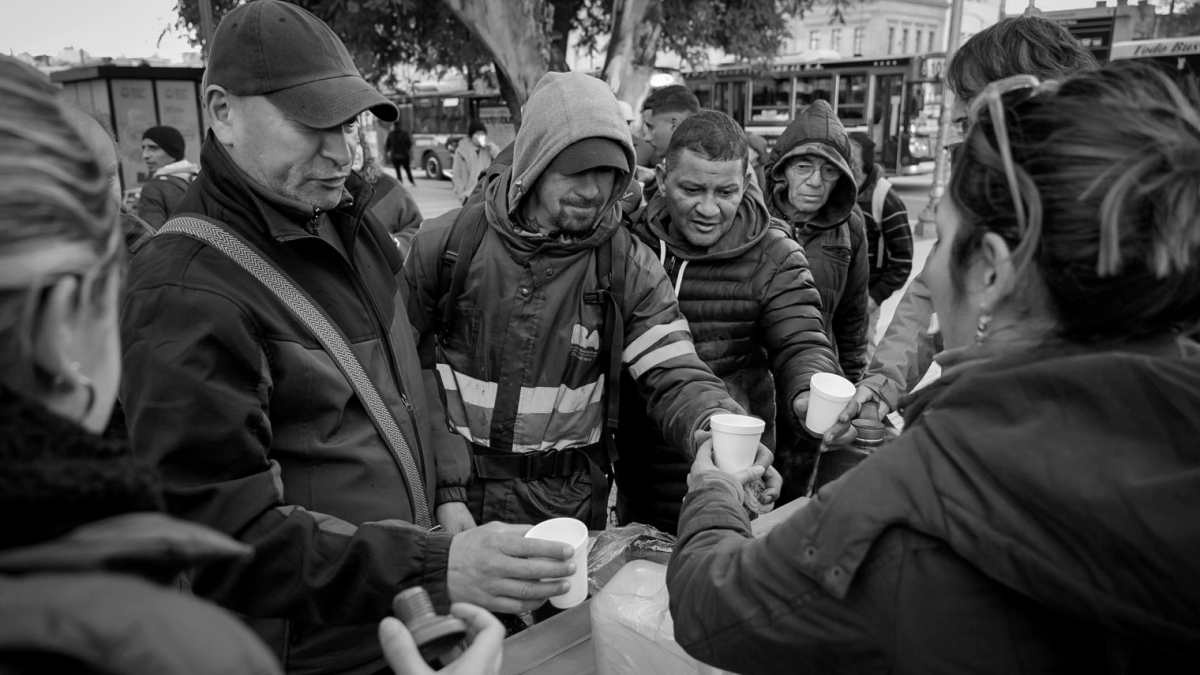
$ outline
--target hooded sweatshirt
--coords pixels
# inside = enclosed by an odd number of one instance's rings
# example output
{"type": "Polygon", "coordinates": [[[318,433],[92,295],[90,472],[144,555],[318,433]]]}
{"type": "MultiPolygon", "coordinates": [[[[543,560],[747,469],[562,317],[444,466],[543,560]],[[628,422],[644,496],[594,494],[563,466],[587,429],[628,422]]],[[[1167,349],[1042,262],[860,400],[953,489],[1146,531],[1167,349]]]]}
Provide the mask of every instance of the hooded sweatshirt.
{"type": "Polygon", "coordinates": [[[604,418],[603,398],[607,365],[600,357],[605,307],[583,301],[597,286],[597,248],[614,236],[612,255],[625,254],[624,296],[617,301],[625,320],[623,362],[647,399],[652,417],[673,444],[691,451],[693,432],[720,410],[742,410],[698,356],[667,278],[652,252],[621,228],[618,201],[624,194],[631,174],[621,172],[593,230],[580,236],[547,236],[522,223],[522,206],[548,166],[566,147],[584,138],[603,137],[620,144],[631,167],[634,153],[629,132],[610,89],[599,79],[576,73],[548,73],[527,102],[525,119],[515,141],[512,167],[498,173],[489,172],[482,209],[468,209],[462,217],[486,217],[487,232],[472,259],[461,294],[454,300],[452,325],[439,326],[443,253],[460,209],[423,223],[405,267],[410,315],[426,349],[424,367],[435,368],[444,390],[451,425],[470,442],[497,450],[521,452],[586,446],[600,441],[604,418]],[[436,333],[436,364],[431,346],[436,333]]]}
{"type": "Polygon", "coordinates": [[[865,366],[867,313],[867,293],[869,273],[862,216],[856,205],[857,188],[848,162],[850,155],[849,139],[841,123],[825,101],[817,100],[790,124],[774,146],[766,173],[766,191],[770,213],[790,224],[793,238],[804,246],[814,280],[821,295],[826,329],[846,377],[856,382],[865,366]],[[842,173],[823,207],[810,219],[801,219],[788,200],[788,181],[785,172],[792,159],[803,155],[815,155],[833,164],[842,173]]]}
{"type": "MultiPolygon", "coordinates": [[[[672,224],[664,193],[658,192],[634,227],[634,233],[658,253],[676,290],[681,308],[690,325],[699,357],[723,380],[732,397],[751,414],[767,422],[761,442],[773,449],[776,423],[776,391],[788,403],[808,388],[809,379],[816,372],[837,372],[837,365],[821,322],[820,299],[809,274],[802,248],[788,236],[783,224],[769,217],[758,186],[749,182],[730,229],[713,247],[699,249],[689,244],[672,224]]],[[[666,445],[646,414],[646,405],[628,378],[623,379],[620,432],[639,439],[643,452],[624,456],[616,468],[619,482],[618,515],[622,522],[646,522],[664,531],[675,532],[690,463],[685,454],[666,445]]],[[[779,424],[799,425],[788,405],[778,412],[779,424]]]]}

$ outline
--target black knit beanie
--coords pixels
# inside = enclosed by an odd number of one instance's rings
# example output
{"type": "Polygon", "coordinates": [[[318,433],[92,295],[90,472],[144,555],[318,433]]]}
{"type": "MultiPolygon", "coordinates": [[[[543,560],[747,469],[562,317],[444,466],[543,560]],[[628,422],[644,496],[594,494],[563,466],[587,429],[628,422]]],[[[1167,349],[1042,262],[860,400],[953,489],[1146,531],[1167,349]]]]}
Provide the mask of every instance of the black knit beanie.
{"type": "Polygon", "coordinates": [[[168,126],[155,126],[146,130],[143,135],[144,140],[148,139],[154,142],[176,161],[184,159],[186,143],[182,135],[176,128],[168,126]]]}

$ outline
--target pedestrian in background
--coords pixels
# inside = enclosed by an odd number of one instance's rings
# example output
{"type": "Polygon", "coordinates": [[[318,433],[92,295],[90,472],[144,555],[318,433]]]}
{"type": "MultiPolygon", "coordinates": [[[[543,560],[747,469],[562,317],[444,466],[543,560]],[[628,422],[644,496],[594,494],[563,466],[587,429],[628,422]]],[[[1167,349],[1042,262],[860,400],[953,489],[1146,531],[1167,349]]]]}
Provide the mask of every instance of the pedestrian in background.
{"type": "Polygon", "coordinates": [[[357,131],[358,143],[354,169],[364,181],[372,186],[373,190],[367,205],[388,231],[399,249],[402,259],[408,256],[412,238],[423,220],[421,212],[412,195],[402,184],[398,178],[393,178],[382,170],[367,139],[365,129],[360,124],[357,131]]]}
{"type": "Polygon", "coordinates": [[[136,211],[139,217],[156,230],[172,216],[200,168],[185,159],[186,141],[178,130],[169,126],[155,126],[144,131],[141,145],[142,157],[151,175],[142,187],[136,211]]]}
{"type": "Polygon", "coordinates": [[[476,120],[469,125],[467,137],[459,139],[453,158],[452,183],[455,194],[461,204],[465,204],[472,193],[479,178],[493,163],[500,153],[498,146],[488,138],[486,126],[480,121],[476,120]]]}
{"type": "Polygon", "coordinates": [[[415,186],[411,168],[411,153],[413,145],[413,139],[411,133],[403,127],[403,122],[397,121],[395,125],[386,138],[385,144],[389,152],[389,158],[396,172],[397,179],[403,181],[403,175],[407,175],[410,184],[415,186]]]}

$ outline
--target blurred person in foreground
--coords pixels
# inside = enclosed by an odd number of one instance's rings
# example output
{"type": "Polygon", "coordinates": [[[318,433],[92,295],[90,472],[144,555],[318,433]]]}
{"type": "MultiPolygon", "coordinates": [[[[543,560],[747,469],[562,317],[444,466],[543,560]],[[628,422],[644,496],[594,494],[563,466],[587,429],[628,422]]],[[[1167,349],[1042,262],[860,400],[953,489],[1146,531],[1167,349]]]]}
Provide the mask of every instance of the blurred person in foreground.
{"type": "Polygon", "coordinates": [[[939,243],[925,270],[946,343],[940,380],[913,395],[902,434],[761,539],[753,540],[742,508],[739,481],[714,469],[707,452],[698,453],[667,578],[676,640],[701,661],[739,672],[766,672],[784,666],[797,672],[1194,673],[1200,669],[1200,520],[1200,443],[1200,346],[1180,335],[1200,323],[1200,95],[1196,82],[1181,83],[1152,64],[1122,62],[1054,84],[1023,75],[993,83],[971,102],[970,127],[937,216],[939,243]]]}
{"type": "MultiPolygon", "coordinates": [[[[777,426],[801,427],[807,410],[809,379],[817,372],[839,372],[821,320],[820,297],[811,279],[803,249],[789,235],[783,223],[770,217],[758,186],[749,178],[746,136],[730,116],[716,111],[702,111],[683,121],[672,137],[666,156],[657,168],[660,190],[631,229],[655,253],[671,279],[699,357],[723,382],[732,397],[749,413],[766,422],[761,441],[772,449],[777,426]],[[776,408],[776,391],[786,407],[776,408]]],[[[630,377],[622,377],[620,434],[638,441],[616,464],[619,523],[645,523],[672,534],[676,531],[690,458],[683,448],[666,442],[647,414],[646,404],[630,377]]]]}
{"type": "Polygon", "coordinates": [[[63,107],[53,86],[41,73],[0,55],[0,464],[0,671],[7,673],[212,674],[235,672],[265,674],[281,671],[263,644],[231,614],[171,587],[174,578],[195,564],[250,557],[251,549],[212,529],[164,516],[161,487],[154,472],[131,458],[127,448],[100,439],[116,398],[121,370],[117,312],[126,263],[117,206],[104,166],[92,149],[95,120],[63,107]]]}
{"type": "MultiPolygon", "coordinates": [[[[1052,79],[1096,69],[1098,64],[1094,56],[1060,24],[1037,16],[1009,17],[971,37],[953,56],[947,68],[947,83],[956,96],[952,118],[960,131],[965,130],[967,106],[992,81],[1019,74],[1033,75],[1042,79],[1052,79]]],[[[941,350],[941,339],[937,334],[929,286],[922,271],[913,279],[904,293],[861,381],[853,404],[855,408],[868,401],[879,404],[879,415],[898,409],[901,397],[919,383],[931,364],[933,355],[941,350]]],[[[832,445],[846,444],[853,439],[850,413],[844,412],[839,423],[825,433],[825,441],[832,445]]]]}
{"type": "Polygon", "coordinates": [[[348,342],[378,395],[370,408],[322,342],[262,283],[227,255],[193,236],[160,232],[133,260],[121,320],[125,372],[121,391],[134,455],[161,469],[168,510],[237,537],[257,553],[251,560],[205,565],[190,577],[193,591],[242,614],[293,673],[373,673],[385,667],[375,631],[397,592],[420,583],[440,610],[463,601],[506,612],[528,611],[565,589],[571,548],[523,537],[526,528],[490,523],[455,536],[439,529],[448,502],[465,493],[468,469],[451,454],[464,443],[447,429],[435,380],[423,378],[399,285],[402,260],[386,228],[369,208],[373,187],[351,172],[357,116],[369,110],[385,120],[397,117],[396,107],[361,78],[344,45],[324,23],[302,8],[275,0],[258,0],[233,9],[215,30],[205,77],[204,102],[211,129],[201,151],[202,171],[179,208],[192,214],[256,247],[262,260],[290,277],[348,342]],[[375,419],[390,419],[401,442],[391,443],[375,419]]]}
{"type": "Polygon", "coordinates": [[[863,215],[867,244],[868,270],[868,314],[866,347],[868,360],[873,356],[876,339],[876,329],[882,304],[905,285],[911,271],[913,256],[913,238],[906,207],[891,183],[883,174],[883,168],[875,163],[875,144],[864,132],[849,133],[852,151],[851,167],[859,187],[857,202],[863,215]]]}

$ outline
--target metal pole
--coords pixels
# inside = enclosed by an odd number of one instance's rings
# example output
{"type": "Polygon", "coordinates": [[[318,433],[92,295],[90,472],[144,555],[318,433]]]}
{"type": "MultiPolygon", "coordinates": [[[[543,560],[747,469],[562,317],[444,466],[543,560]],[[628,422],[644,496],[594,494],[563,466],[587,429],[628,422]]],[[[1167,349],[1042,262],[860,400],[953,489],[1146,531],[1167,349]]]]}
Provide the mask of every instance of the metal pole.
{"type": "Polygon", "coordinates": [[[212,37],[214,32],[212,0],[199,0],[201,30],[202,46],[202,56],[206,63],[212,37]]]}
{"type": "MultiPolygon", "coordinates": [[[[925,236],[927,226],[931,231],[935,224],[935,211],[937,204],[945,190],[949,172],[949,157],[945,147],[948,140],[953,108],[952,104],[953,94],[947,84],[943,80],[943,93],[940,106],[939,127],[937,138],[934,177],[929,194],[929,199],[925,208],[919,216],[915,233],[917,237],[925,236]]],[[[949,64],[953,57],[960,39],[964,0],[952,0],[950,18],[946,48],[946,63],[949,64]]]]}

